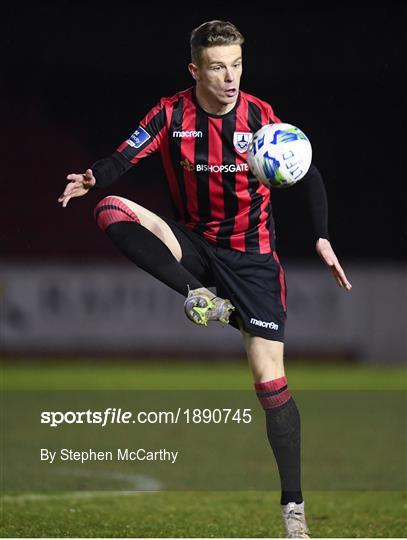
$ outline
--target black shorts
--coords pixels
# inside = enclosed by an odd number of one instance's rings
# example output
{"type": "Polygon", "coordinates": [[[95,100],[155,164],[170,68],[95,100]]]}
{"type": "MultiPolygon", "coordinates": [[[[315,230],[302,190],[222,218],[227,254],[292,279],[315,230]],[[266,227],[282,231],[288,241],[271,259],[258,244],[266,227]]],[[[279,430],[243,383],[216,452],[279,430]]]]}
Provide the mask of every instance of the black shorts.
{"type": "Polygon", "coordinates": [[[239,330],[239,317],[244,328],[249,334],[259,336],[266,339],[284,342],[284,332],[286,317],[286,286],[284,274],[276,253],[264,254],[247,253],[216,246],[210,243],[184,225],[167,218],[163,218],[171,228],[180,244],[183,253],[181,264],[186,268],[206,287],[216,287],[216,295],[230,299],[236,309],[230,319],[230,324],[239,330]]]}

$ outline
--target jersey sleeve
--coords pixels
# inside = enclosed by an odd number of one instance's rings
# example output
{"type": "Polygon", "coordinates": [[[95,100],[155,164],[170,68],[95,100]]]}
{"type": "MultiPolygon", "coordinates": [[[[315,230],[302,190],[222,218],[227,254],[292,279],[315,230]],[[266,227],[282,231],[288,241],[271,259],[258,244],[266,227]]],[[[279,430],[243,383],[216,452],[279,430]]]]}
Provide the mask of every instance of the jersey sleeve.
{"type": "Polygon", "coordinates": [[[329,240],[328,223],[328,200],[325,185],[321,174],[317,167],[312,163],[307,173],[304,177],[295,187],[297,189],[301,189],[305,195],[311,215],[315,239],[324,238],[329,240]]]}
{"type": "Polygon", "coordinates": [[[167,130],[165,106],[162,99],[158,105],[151,109],[141,121],[137,128],[117,149],[115,153],[117,157],[119,155],[133,165],[134,165],[141,159],[159,150],[167,130]]]}

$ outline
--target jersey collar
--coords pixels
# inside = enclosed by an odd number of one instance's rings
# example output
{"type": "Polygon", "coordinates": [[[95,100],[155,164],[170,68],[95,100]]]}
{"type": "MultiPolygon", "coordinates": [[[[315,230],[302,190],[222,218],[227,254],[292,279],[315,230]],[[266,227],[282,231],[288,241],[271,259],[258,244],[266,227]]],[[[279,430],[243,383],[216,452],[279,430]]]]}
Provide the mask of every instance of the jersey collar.
{"type": "Polygon", "coordinates": [[[224,118],[234,113],[235,109],[236,110],[240,103],[241,97],[241,92],[239,89],[238,97],[234,106],[228,113],[218,115],[216,114],[210,113],[204,110],[200,105],[197,99],[196,94],[196,87],[191,87],[192,93],[192,98],[197,108],[204,114],[209,117],[216,118],[224,118]]]}

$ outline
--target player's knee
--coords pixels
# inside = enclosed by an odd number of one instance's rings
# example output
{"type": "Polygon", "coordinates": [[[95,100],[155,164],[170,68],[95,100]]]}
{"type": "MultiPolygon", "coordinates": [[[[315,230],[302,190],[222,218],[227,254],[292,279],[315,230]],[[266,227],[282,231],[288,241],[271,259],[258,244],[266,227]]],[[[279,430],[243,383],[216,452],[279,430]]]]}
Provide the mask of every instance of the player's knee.
{"type": "Polygon", "coordinates": [[[97,224],[104,232],[108,227],[114,223],[126,221],[140,223],[140,220],[133,210],[120,198],[116,196],[107,196],[100,201],[95,208],[94,213],[94,217],[97,224]]]}

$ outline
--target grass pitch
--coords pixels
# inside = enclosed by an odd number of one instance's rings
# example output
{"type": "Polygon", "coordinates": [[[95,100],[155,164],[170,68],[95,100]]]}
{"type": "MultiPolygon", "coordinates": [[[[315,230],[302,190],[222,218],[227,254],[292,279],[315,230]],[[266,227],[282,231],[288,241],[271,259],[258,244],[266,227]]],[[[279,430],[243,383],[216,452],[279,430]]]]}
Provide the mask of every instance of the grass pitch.
{"type": "MultiPolygon", "coordinates": [[[[279,494],[275,492],[254,491],[112,492],[21,492],[4,492],[1,499],[2,526],[0,532],[3,537],[281,537],[283,533],[279,511],[279,494]]],[[[161,389],[252,389],[249,371],[245,365],[238,362],[198,364],[184,364],[171,362],[134,364],[126,362],[77,362],[68,360],[43,363],[34,362],[20,363],[7,362],[2,366],[4,388],[11,390],[65,390],[108,389],[112,390],[161,389]]],[[[406,516],[407,500],[402,491],[309,491],[305,491],[308,523],[313,537],[404,537],[406,532],[406,516]]],[[[287,369],[291,390],[405,390],[406,372],[403,368],[386,368],[343,365],[337,364],[328,366],[288,364],[287,369]]]]}
{"type": "MultiPolygon", "coordinates": [[[[279,510],[279,497],[278,493],[254,492],[160,492],[154,493],[119,494],[99,493],[50,495],[46,496],[10,496],[3,501],[4,521],[2,535],[10,537],[188,537],[283,537],[283,532],[279,510]]],[[[305,493],[309,526],[314,537],[404,537],[406,529],[405,515],[406,501],[400,492],[372,492],[311,492],[305,493]]]]}

